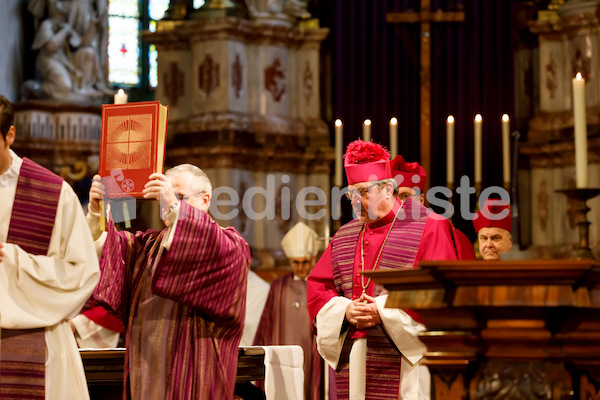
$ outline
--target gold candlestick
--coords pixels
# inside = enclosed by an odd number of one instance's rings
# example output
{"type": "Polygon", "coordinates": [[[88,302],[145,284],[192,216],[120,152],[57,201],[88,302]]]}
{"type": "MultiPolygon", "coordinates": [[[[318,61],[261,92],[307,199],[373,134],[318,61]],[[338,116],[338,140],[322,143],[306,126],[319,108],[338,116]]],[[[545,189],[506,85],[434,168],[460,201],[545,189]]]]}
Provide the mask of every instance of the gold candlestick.
{"type": "Polygon", "coordinates": [[[475,206],[474,211],[476,214],[479,210],[480,209],[479,204],[479,199],[482,189],[482,185],[479,181],[479,183],[475,182],[474,186],[476,190],[475,196],[475,206]]]}
{"type": "Polygon", "coordinates": [[[576,210],[578,214],[577,224],[579,229],[579,245],[575,250],[571,259],[595,259],[589,245],[589,226],[591,223],[587,218],[587,214],[591,209],[587,206],[586,202],[591,199],[600,194],[600,188],[574,188],[572,189],[566,189],[555,191],[564,194],[569,198],[577,200],[577,208],[576,210]]]}
{"type": "MultiPolygon", "coordinates": [[[[453,198],[454,198],[455,185],[453,184],[447,184],[447,188],[451,191],[451,194],[449,198],[448,197],[448,201],[450,204],[454,204],[453,198]]],[[[452,214],[448,219],[452,222],[452,214]]]]}

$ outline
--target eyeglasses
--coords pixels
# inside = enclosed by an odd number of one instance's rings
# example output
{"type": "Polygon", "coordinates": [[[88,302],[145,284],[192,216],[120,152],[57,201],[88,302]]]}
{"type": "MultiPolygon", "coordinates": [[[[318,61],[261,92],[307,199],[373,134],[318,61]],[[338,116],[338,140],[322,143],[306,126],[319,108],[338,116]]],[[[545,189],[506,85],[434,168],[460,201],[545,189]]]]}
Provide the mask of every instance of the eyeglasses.
{"type": "Polygon", "coordinates": [[[201,192],[197,192],[190,195],[183,194],[175,192],[175,196],[177,196],[180,201],[183,200],[187,200],[192,196],[199,195],[203,193],[207,193],[204,191],[199,191],[201,192]]]}
{"type": "Polygon", "coordinates": [[[410,194],[406,192],[403,192],[398,194],[398,198],[401,200],[404,200],[409,197],[420,197],[420,194],[410,194]]]}
{"type": "Polygon", "coordinates": [[[356,194],[360,196],[362,198],[367,198],[369,194],[369,189],[380,184],[380,182],[376,182],[372,184],[363,188],[355,189],[349,189],[348,187],[348,192],[344,195],[350,200],[352,200],[353,196],[356,194]]]}

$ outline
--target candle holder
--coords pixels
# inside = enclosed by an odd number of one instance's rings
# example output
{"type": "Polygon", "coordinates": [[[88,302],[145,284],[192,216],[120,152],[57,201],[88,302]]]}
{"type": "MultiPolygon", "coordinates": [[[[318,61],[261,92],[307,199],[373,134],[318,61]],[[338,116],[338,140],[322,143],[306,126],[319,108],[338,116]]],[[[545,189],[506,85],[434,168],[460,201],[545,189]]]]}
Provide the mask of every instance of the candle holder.
{"type": "Polygon", "coordinates": [[[477,182],[474,185],[476,191],[475,194],[475,206],[474,211],[476,214],[479,210],[479,199],[482,189],[482,184],[477,182]]]}
{"type": "MultiPolygon", "coordinates": [[[[448,197],[448,201],[450,204],[454,204],[453,198],[454,199],[455,186],[452,182],[451,184],[447,184],[447,186],[446,186],[451,192],[451,194],[449,198],[448,197]]],[[[452,216],[453,218],[452,214],[448,219],[452,222],[452,216]]]]}
{"type": "Polygon", "coordinates": [[[579,245],[575,250],[572,259],[595,259],[589,245],[589,226],[591,223],[587,218],[587,214],[591,209],[587,206],[586,202],[600,194],[600,188],[574,188],[572,189],[567,189],[557,190],[556,192],[565,194],[569,198],[577,200],[577,208],[578,218],[577,223],[579,230],[579,245]]]}

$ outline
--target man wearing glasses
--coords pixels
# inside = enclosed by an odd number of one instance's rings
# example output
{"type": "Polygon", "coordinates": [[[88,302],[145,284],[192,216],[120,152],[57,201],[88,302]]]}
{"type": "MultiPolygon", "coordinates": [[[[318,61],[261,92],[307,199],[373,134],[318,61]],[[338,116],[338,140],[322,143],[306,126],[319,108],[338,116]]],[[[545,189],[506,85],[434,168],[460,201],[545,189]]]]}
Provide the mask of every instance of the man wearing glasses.
{"type": "Polygon", "coordinates": [[[349,185],[347,195],[357,218],[341,227],[309,276],[307,298],[310,316],[316,328],[318,349],[323,358],[336,371],[337,399],[429,399],[430,378],[427,368],[419,363],[426,348],[417,337],[417,333],[425,329],[414,312],[383,308],[388,295],[382,292],[383,288],[362,275],[361,271],[380,269],[412,269],[420,260],[436,260],[457,259],[452,226],[447,219],[432,213],[428,216],[426,208],[410,196],[400,201],[391,166],[389,152],[378,144],[358,140],[349,144],[345,157],[345,169],[349,185]]]}
{"type": "Polygon", "coordinates": [[[238,353],[244,321],[248,272],[251,257],[248,244],[233,227],[221,228],[208,214],[212,191],[211,182],[202,170],[190,164],[183,164],[170,169],[164,174],[156,173],[151,175],[143,191],[145,199],[157,201],[161,205],[163,222],[168,227],[160,231],[135,232],[118,231],[110,220],[105,233],[100,230],[99,201],[105,196],[105,187],[97,174],[90,190],[88,222],[97,246],[104,249],[100,261],[101,277],[93,298],[121,319],[126,329],[125,385],[127,399],[232,399],[234,391],[238,353]]]}

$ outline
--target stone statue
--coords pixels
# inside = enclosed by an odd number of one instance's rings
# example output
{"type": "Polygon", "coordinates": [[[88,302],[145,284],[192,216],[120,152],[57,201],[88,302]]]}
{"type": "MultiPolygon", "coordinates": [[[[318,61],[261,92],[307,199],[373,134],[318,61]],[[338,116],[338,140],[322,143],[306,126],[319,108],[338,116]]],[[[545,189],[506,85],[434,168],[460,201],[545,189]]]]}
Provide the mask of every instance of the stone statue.
{"type": "Polygon", "coordinates": [[[31,0],[27,9],[34,15],[36,31],[32,49],[37,51],[36,68],[41,80],[31,80],[24,83],[22,92],[25,99],[44,99],[63,102],[85,104],[101,104],[103,96],[113,94],[107,87],[106,73],[100,65],[106,65],[107,4],[106,0],[31,0]]]}
{"type": "Polygon", "coordinates": [[[252,18],[263,23],[281,25],[294,25],[299,19],[304,19],[310,16],[307,10],[308,0],[247,0],[248,7],[252,18]]]}

